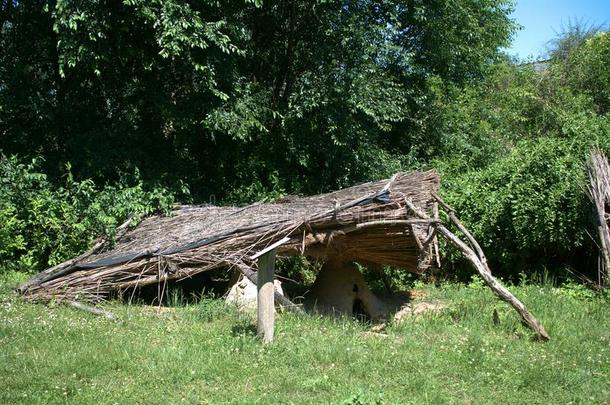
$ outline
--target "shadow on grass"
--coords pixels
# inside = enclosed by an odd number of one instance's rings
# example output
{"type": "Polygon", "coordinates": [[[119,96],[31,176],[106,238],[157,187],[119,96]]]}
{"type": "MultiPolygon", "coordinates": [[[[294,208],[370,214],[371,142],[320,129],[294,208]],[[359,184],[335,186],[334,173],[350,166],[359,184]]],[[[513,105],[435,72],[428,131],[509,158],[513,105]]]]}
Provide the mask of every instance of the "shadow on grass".
{"type": "Polygon", "coordinates": [[[245,336],[256,336],[257,330],[255,325],[249,322],[240,322],[232,327],[231,332],[234,337],[245,336]]]}

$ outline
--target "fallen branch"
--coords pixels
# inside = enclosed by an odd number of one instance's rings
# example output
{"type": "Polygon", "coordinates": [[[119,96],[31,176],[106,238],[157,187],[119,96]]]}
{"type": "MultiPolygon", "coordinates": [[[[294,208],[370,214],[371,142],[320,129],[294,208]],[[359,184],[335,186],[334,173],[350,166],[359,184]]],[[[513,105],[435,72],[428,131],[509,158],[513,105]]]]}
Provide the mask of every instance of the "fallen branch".
{"type": "MultiPolygon", "coordinates": [[[[529,327],[536,332],[538,338],[544,341],[548,341],[550,337],[542,325],[527,309],[524,304],[520,301],[492,276],[491,272],[488,267],[486,261],[483,261],[484,255],[480,256],[470,247],[449,230],[443,224],[436,224],[437,232],[442,235],[453,245],[460,250],[471,263],[489,287],[490,287],[497,297],[506,302],[514,308],[529,327]]],[[[418,216],[423,219],[428,218],[428,215],[413,204],[410,200],[406,200],[407,206],[418,216]]]]}
{"type": "Polygon", "coordinates": [[[462,241],[455,235],[442,225],[438,225],[438,230],[443,236],[463,253],[466,258],[470,261],[486,283],[498,297],[513,307],[519,314],[523,320],[530,328],[536,332],[539,339],[547,341],[551,338],[542,325],[527,309],[524,304],[520,301],[493,277],[487,265],[482,262],[473,250],[462,241]]]}
{"type": "Polygon", "coordinates": [[[487,265],[487,260],[484,254],[482,249],[479,244],[473,236],[459,220],[456,215],[455,210],[444,202],[436,193],[432,193],[432,195],[435,199],[441,206],[447,210],[447,213],[451,221],[455,224],[459,231],[463,233],[471,244],[476,252],[479,258],[484,264],[486,269],[490,271],[487,265]]]}
{"type": "Polygon", "coordinates": [[[109,320],[114,321],[118,320],[116,316],[113,313],[103,309],[85,304],[80,302],[74,301],[70,301],[69,304],[73,308],[93,314],[98,316],[102,316],[109,320]]]}

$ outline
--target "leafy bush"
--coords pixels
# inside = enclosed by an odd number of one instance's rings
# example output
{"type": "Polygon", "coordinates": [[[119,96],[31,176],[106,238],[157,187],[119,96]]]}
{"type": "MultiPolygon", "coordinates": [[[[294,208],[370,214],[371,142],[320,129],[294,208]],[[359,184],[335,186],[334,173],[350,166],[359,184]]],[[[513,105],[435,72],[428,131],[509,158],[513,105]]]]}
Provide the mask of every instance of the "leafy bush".
{"type": "Polygon", "coordinates": [[[139,222],[143,216],[162,210],[168,211],[174,202],[174,194],[163,188],[146,188],[136,172],[131,181],[124,179],[116,185],[110,185],[99,189],[91,180],[75,181],[67,167],[64,184],[60,186],[53,185],[39,169],[41,159],[25,162],[14,156],[0,158],[0,252],[0,260],[4,267],[25,271],[36,271],[59,263],[85,250],[96,237],[101,235],[112,238],[116,227],[132,216],[132,224],[139,222]]]}
{"type": "MultiPolygon", "coordinates": [[[[607,60],[607,34],[601,33],[587,40],[566,59],[555,59],[541,71],[507,62],[491,67],[484,83],[468,87],[460,92],[453,103],[439,104],[442,129],[441,156],[432,163],[441,170],[443,177],[443,194],[446,200],[455,207],[466,224],[483,246],[494,268],[516,279],[519,272],[525,271],[529,273],[545,268],[560,268],[568,263],[583,272],[590,274],[596,253],[588,233],[594,234],[590,202],[586,194],[585,162],[591,147],[599,147],[610,152],[610,116],[602,113],[605,97],[609,97],[608,75],[599,73],[608,67],[599,60],[607,60]]],[[[459,256],[449,253],[448,262],[456,261],[459,256]]]]}
{"type": "Polygon", "coordinates": [[[452,172],[450,167],[444,178],[444,196],[458,211],[475,236],[485,248],[490,258],[505,271],[514,273],[533,264],[547,264],[551,266],[556,260],[573,259],[576,252],[589,242],[585,232],[591,228],[591,206],[586,194],[584,162],[589,148],[596,143],[592,139],[590,143],[583,139],[579,141],[549,137],[538,140],[520,141],[513,151],[484,168],[463,173],[452,172]]]}
{"type": "Polygon", "coordinates": [[[559,65],[566,80],[571,88],[590,96],[595,104],[597,111],[601,114],[607,113],[610,109],[610,32],[599,32],[584,41],[582,45],[576,49],[569,56],[565,64],[559,65]]]}
{"type": "Polygon", "coordinates": [[[561,287],[554,289],[555,293],[577,300],[585,301],[587,300],[591,300],[599,296],[595,291],[582,284],[571,281],[572,282],[567,282],[561,285],[561,287]]]}

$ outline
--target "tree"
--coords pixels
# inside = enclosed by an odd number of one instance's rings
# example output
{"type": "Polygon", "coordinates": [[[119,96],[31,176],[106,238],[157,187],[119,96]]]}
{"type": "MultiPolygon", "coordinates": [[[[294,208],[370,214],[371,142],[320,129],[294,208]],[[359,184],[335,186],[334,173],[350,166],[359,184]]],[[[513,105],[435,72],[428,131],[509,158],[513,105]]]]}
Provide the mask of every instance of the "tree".
{"type": "Polygon", "coordinates": [[[585,20],[579,19],[569,20],[564,27],[563,23],[559,30],[555,32],[555,37],[547,43],[547,52],[550,59],[558,59],[563,61],[567,60],[572,52],[577,49],[588,39],[592,37],[597,33],[603,30],[603,25],[594,25],[589,23],[585,20]]]}
{"type": "Polygon", "coordinates": [[[49,175],[57,177],[64,162],[71,161],[75,176],[113,182],[118,172],[139,168],[145,180],[169,183],[185,178],[199,200],[214,195],[222,199],[247,200],[260,198],[272,192],[315,192],[382,175],[401,166],[428,159],[439,145],[429,113],[437,90],[450,83],[459,86],[481,78],[485,65],[496,58],[498,48],[507,44],[515,25],[508,17],[512,4],[506,0],[429,1],[365,0],[253,1],[103,0],[88,2],[66,0],[19,2],[3,0],[2,7],[0,86],[0,131],[3,151],[28,155],[44,154],[49,175]]]}
{"type": "Polygon", "coordinates": [[[558,67],[575,93],[583,93],[590,96],[595,106],[596,111],[601,115],[607,114],[610,109],[610,69],[610,31],[601,31],[586,39],[578,48],[573,51],[563,65],[558,67]]]}

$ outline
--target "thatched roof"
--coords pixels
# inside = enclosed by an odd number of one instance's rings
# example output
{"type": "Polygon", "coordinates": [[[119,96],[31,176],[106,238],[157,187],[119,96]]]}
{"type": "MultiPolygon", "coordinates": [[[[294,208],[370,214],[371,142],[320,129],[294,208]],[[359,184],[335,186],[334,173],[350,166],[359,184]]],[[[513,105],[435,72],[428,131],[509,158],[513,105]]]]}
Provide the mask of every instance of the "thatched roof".
{"type": "Polygon", "coordinates": [[[102,241],[87,253],[41,273],[19,288],[27,299],[34,301],[57,299],[98,301],[112,292],[173,279],[183,279],[207,270],[221,268],[256,268],[256,263],[251,256],[272,244],[284,239],[284,243],[278,247],[278,254],[289,255],[299,254],[316,257],[339,257],[350,260],[396,266],[412,272],[423,271],[437,259],[431,248],[422,249],[420,240],[412,236],[414,232],[421,236],[427,234],[431,222],[412,216],[405,203],[406,199],[430,213],[434,213],[435,201],[432,194],[438,192],[440,180],[437,171],[398,173],[392,179],[363,184],[335,192],[311,197],[290,197],[268,204],[254,204],[246,207],[180,206],[168,216],[151,216],[134,228],[127,230],[117,237],[116,243],[102,241]]]}

